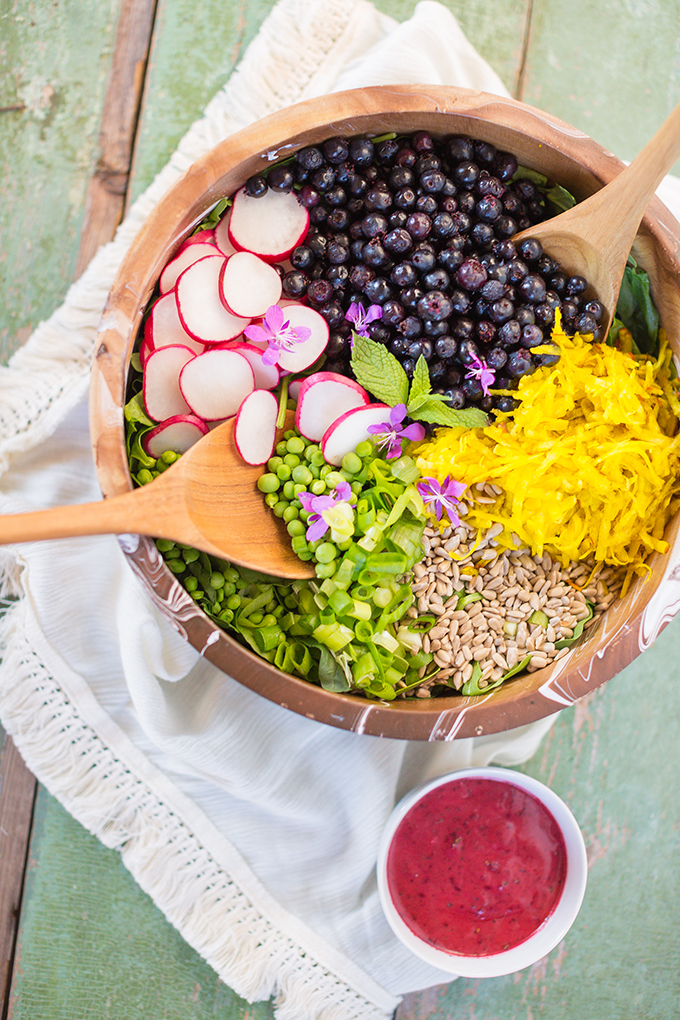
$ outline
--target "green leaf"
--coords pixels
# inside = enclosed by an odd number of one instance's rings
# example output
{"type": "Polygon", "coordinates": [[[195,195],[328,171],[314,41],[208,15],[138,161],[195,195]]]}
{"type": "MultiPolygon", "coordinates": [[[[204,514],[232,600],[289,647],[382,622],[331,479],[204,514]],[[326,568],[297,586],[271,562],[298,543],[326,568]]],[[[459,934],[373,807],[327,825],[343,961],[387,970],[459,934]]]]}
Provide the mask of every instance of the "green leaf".
{"type": "Polygon", "coordinates": [[[423,398],[429,396],[431,392],[431,386],[428,366],[426,360],[421,354],[416,363],[412,379],[408,400],[409,415],[412,407],[416,407],[423,398]]]}
{"type": "Polygon", "coordinates": [[[543,174],[539,172],[521,165],[519,165],[512,178],[513,183],[518,180],[525,179],[532,181],[537,185],[545,187],[548,182],[548,178],[543,174]]]}
{"type": "Polygon", "coordinates": [[[391,406],[407,403],[409,388],[408,379],[403,368],[395,356],[389,352],[385,346],[364,336],[353,332],[353,347],[351,359],[351,365],[356,381],[380,401],[391,406]]]}
{"type": "Polygon", "coordinates": [[[409,405],[408,412],[412,418],[432,424],[437,424],[442,426],[472,428],[477,427],[485,427],[489,423],[488,415],[479,408],[472,407],[455,410],[449,406],[441,395],[431,394],[413,407],[409,405]]]}
{"type": "Polygon", "coordinates": [[[573,207],[576,203],[574,196],[566,189],[560,185],[555,185],[545,191],[545,196],[555,213],[561,212],[573,207]]]}
{"type": "Polygon", "coordinates": [[[319,683],[323,689],[334,692],[345,692],[351,689],[351,685],[342,666],[334,657],[329,649],[319,643],[320,657],[318,671],[319,683]]]}
{"type": "Polygon", "coordinates": [[[581,637],[586,624],[593,617],[594,613],[592,605],[588,603],[589,614],[577,623],[573,630],[572,637],[563,639],[555,643],[555,646],[557,650],[570,646],[581,637]]]}
{"type": "Polygon", "coordinates": [[[149,427],[153,427],[156,423],[147,416],[144,406],[143,396],[140,391],[128,401],[124,408],[124,417],[126,421],[132,425],[136,424],[149,427]]]}
{"type": "Polygon", "coordinates": [[[655,356],[658,352],[659,314],[652,300],[650,281],[647,273],[639,269],[631,258],[625,268],[615,314],[630,332],[640,352],[655,356]]]}

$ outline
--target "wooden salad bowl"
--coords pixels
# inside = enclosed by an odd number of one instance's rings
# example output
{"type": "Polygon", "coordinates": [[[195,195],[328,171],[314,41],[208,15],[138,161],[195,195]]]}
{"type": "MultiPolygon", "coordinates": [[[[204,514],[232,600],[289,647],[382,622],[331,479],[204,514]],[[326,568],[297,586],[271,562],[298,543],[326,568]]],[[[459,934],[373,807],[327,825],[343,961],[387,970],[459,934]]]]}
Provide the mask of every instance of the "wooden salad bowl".
{"type": "MultiPolygon", "coordinates": [[[[465,133],[515,153],[521,164],[540,171],[563,185],[581,201],[620,173],[624,164],[580,131],[539,110],[513,100],[453,87],[395,85],[354,90],[306,101],[269,116],[225,140],[192,165],[158,204],[135,239],[115,279],[101,323],[92,370],[90,422],[96,467],[103,496],[110,497],[133,488],[127,462],[123,416],[129,360],[144,311],[165,263],[216,202],[242,186],[248,177],[300,148],[336,135],[403,133],[425,130],[441,135],[465,133]]],[[[680,606],[680,549],[677,514],[666,530],[669,552],[649,558],[650,576],[635,581],[569,654],[543,669],[511,679],[491,693],[468,698],[458,694],[430,699],[401,699],[393,702],[369,701],[362,696],[333,693],[279,671],[213,624],[165,565],[151,537],[126,536],[120,540],[129,563],[156,604],[192,646],[231,677],[275,703],[311,719],[359,733],[410,740],[448,740],[508,730],[553,714],[608,681],[650,646],[680,606]]],[[[632,249],[637,262],[648,273],[661,320],[677,357],[680,353],[680,225],[656,197],[650,202],[632,249]]]]}

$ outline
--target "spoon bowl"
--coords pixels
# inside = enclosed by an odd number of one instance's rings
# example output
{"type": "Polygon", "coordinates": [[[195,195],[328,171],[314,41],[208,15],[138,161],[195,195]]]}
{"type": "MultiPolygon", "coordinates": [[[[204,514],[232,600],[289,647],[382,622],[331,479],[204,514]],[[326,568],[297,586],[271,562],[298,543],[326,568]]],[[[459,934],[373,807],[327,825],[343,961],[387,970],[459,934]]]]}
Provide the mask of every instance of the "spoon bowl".
{"type": "Polygon", "coordinates": [[[101,501],[0,517],[0,544],[98,534],[141,534],[176,541],[245,567],[287,580],[314,576],[314,569],[294,555],[284,524],[266,506],[256,484],[262,468],[246,464],[238,454],[233,437],[234,419],[230,419],[205,435],[164,472],[146,485],[101,501]]]}
{"type": "Polygon", "coordinates": [[[647,206],[660,182],[680,157],[680,103],[671,113],[633,162],[603,188],[582,202],[555,217],[525,230],[515,236],[515,242],[530,238],[540,241],[546,253],[560,263],[560,267],[571,275],[580,275],[588,281],[592,294],[605,308],[601,337],[606,338],[613,318],[627,260],[647,206]]]}

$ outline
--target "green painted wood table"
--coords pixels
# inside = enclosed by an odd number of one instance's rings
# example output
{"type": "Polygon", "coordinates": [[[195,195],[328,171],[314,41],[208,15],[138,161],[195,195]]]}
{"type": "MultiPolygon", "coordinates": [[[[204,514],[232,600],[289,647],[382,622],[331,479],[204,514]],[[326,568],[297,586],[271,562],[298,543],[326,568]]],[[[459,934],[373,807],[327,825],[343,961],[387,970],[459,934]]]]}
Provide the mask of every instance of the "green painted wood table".
{"type": "MultiPolygon", "coordinates": [[[[1,0],[0,22],[0,354],[6,359],[53,309],[128,206],[161,168],[183,133],[235,66],[272,5],[271,0],[202,0],[60,0],[47,4],[1,0]]],[[[461,980],[408,996],[398,1011],[399,1020],[538,1020],[672,1020],[680,1015],[679,919],[680,885],[680,667],[675,646],[680,620],[669,625],[652,649],[607,685],[564,712],[526,771],[550,784],[568,802],[584,830],[591,867],[583,910],[564,942],[537,966],[509,977],[483,982],[461,980]]],[[[184,942],[126,872],[118,856],[91,837],[32,778],[5,735],[0,738],[0,1002],[3,1020],[74,1020],[82,1018],[193,1020],[272,1017],[270,1003],[250,1005],[234,994],[184,942]]],[[[513,95],[570,121],[626,160],[632,158],[680,98],[680,0],[445,0],[474,45],[494,66],[513,95]]],[[[413,0],[377,0],[377,7],[400,20],[411,15],[413,0]]]]}

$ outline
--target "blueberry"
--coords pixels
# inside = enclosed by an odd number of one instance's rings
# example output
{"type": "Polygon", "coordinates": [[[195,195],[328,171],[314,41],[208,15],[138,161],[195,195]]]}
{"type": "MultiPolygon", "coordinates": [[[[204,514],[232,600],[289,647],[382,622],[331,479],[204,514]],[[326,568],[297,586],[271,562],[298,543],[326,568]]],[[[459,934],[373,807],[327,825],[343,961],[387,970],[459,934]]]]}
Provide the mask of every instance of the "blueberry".
{"type": "Polygon", "coordinates": [[[297,269],[293,269],[284,275],[282,282],[282,289],[285,295],[291,298],[300,298],[304,296],[310,283],[310,278],[303,272],[297,269]]]}
{"type": "Polygon", "coordinates": [[[543,253],[543,249],[541,243],[536,239],[529,238],[521,241],[518,248],[519,255],[525,262],[529,263],[537,261],[543,253]]]}
{"type": "Polygon", "coordinates": [[[297,152],[295,156],[296,162],[306,170],[315,170],[321,167],[324,161],[323,154],[319,148],[310,146],[302,149],[297,152]]]}
{"type": "Polygon", "coordinates": [[[294,175],[292,171],[288,166],[281,165],[272,167],[267,176],[267,183],[272,190],[281,193],[286,193],[290,192],[295,181],[294,175]]]}
{"type": "Polygon", "coordinates": [[[426,238],[432,229],[432,220],[428,215],[422,212],[416,211],[411,214],[406,221],[405,228],[414,240],[422,240],[426,238]]]}
{"type": "Polygon", "coordinates": [[[323,144],[322,152],[327,161],[332,164],[339,164],[343,163],[347,160],[349,153],[349,146],[346,138],[337,137],[326,140],[323,144]]]}
{"type": "Polygon", "coordinates": [[[349,140],[349,150],[348,155],[351,162],[358,166],[367,166],[372,162],[374,155],[374,146],[371,140],[365,137],[358,137],[349,140]]]}
{"type": "Polygon", "coordinates": [[[430,290],[418,301],[417,308],[418,315],[423,319],[427,319],[439,321],[449,318],[453,312],[453,306],[451,300],[443,291],[437,290],[430,290]]]}
{"type": "Polygon", "coordinates": [[[545,282],[542,277],[537,274],[530,273],[519,283],[518,290],[524,299],[532,303],[537,303],[543,300],[547,290],[545,282]]]}
{"type": "Polygon", "coordinates": [[[368,240],[385,233],[388,229],[388,221],[386,217],[380,213],[376,212],[370,212],[361,220],[361,231],[364,237],[368,240]]]}
{"type": "Polygon", "coordinates": [[[258,198],[263,196],[268,190],[269,186],[266,179],[260,175],[253,175],[245,182],[245,192],[249,197],[258,198]]]}
{"type": "Polygon", "coordinates": [[[463,262],[457,271],[456,278],[461,287],[468,291],[476,291],[485,283],[488,277],[487,271],[483,265],[476,259],[470,258],[463,262]]]}
{"type": "Polygon", "coordinates": [[[413,339],[422,335],[422,322],[417,316],[409,315],[404,318],[397,328],[403,336],[409,339],[413,339]]]}
{"type": "Polygon", "coordinates": [[[387,250],[401,256],[408,252],[413,246],[413,240],[411,235],[407,229],[395,229],[384,235],[384,245],[387,250]]]}
{"type": "Polygon", "coordinates": [[[465,407],[467,402],[465,393],[462,388],[455,386],[443,391],[443,395],[448,405],[455,410],[459,410],[465,407]]]}
{"type": "Polygon", "coordinates": [[[512,377],[517,378],[530,373],[535,369],[529,351],[523,348],[519,349],[510,353],[506,368],[507,373],[512,377]]]}
{"type": "Polygon", "coordinates": [[[444,360],[451,359],[455,357],[458,351],[458,344],[453,336],[448,334],[438,338],[435,344],[435,351],[438,357],[444,360]]]}
{"type": "Polygon", "coordinates": [[[412,265],[407,262],[397,264],[393,268],[390,275],[391,281],[400,287],[407,288],[415,285],[418,279],[418,274],[412,265]]]}
{"type": "Polygon", "coordinates": [[[506,347],[511,347],[519,343],[522,336],[522,328],[517,319],[510,319],[499,327],[496,337],[498,343],[506,347]]]}

